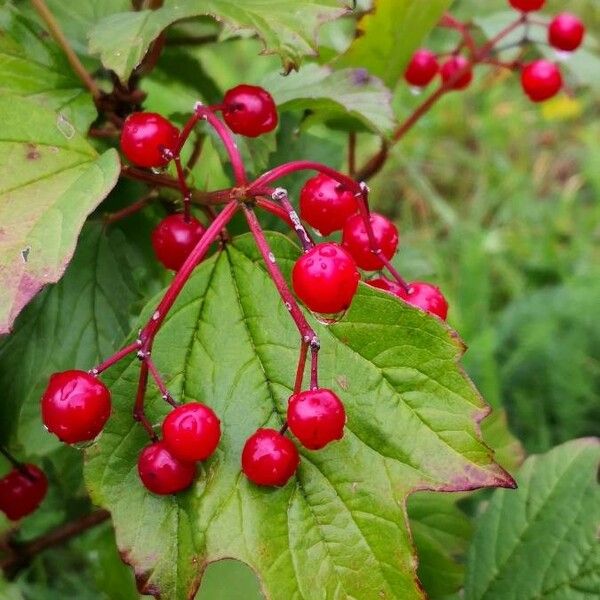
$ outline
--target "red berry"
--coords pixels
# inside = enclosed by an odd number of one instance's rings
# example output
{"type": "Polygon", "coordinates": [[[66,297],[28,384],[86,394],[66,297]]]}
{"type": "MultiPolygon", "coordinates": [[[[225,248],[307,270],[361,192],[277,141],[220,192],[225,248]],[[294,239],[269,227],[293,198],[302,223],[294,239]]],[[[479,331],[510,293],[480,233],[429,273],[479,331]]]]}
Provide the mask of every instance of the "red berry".
{"type": "Polygon", "coordinates": [[[512,7],[523,12],[530,12],[534,11],[539,10],[544,6],[546,0],[509,0],[512,7]]]}
{"type": "Polygon", "coordinates": [[[159,495],[175,494],[186,489],[192,484],[196,471],[195,463],[182,461],[174,456],[163,441],[159,441],[146,446],[140,454],[138,461],[138,471],[141,481],[148,490],[159,495]]]}
{"type": "Polygon", "coordinates": [[[109,417],[111,412],[111,396],[107,387],[97,378],[86,372],[77,370],[71,370],[52,374],[42,398],[42,417],[44,425],[62,441],[68,443],[74,443],[92,440],[100,433],[109,417]]]}
{"type": "Polygon", "coordinates": [[[156,227],[152,233],[152,246],[159,261],[167,268],[177,271],[181,267],[201,238],[205,230],[201,223],[192,216],[187,223],[183,215],[179,213],[165,217],[156,227]]]}
{"type": "Polygon", "coordinates": [[[412,282],[409,285],[408,295],[402,288],[402,293],[399,297],[403,299],[408,303],[429,313],[436,315],[445,321],[448,311],[448,305],[447,301],[438,287],[424,282],[412,282]]]}
{"type": "Polygon", "coordinates": [[[275,103],[271,95],[261,87],[248,85],[239,85],[227,91],[224,97],[223,117],[226,123],[233,132],[249,137],[255,137],[274,130],[278,123],[278,117],[275,103]]]}
{"type": "Polygon", "coordinates": [[[0,480],[0,508],[10,520],[18,520],[30,514],[36,510],[46,495],[48,484],[45,474],[36,465],[28,464],[19,468],[15,468],[0,480]]]}
{"type": "Polygon", "coordinates": [[[302,218],[323,235],[328,235],[335,231],[342,229],[346,220],[358,210],[358,205],[354,193],[346,188],[335,180],[322,173],[306,181],[300,195],[300,209],[302,218]]]}
{"type": "Polygon", "coordinates": [[[288,405],[287,418],[290,429],[306,449],[317,450],[322,448],[332,441],[342,439],[346,419],[345,410],[341,401],[333,391],[328,389],[317,389],[302,392],[291,396],[288,405]]]}
{"type": "Polygon", "coordinates": [[[539,59],[525,66],[522,71],[521,82],[525,92],[533,102],[542,102],[556,95],[562,87],[563,83],[561,72],[557,66],[553,63],[543,59],[539,59]]]}
{"type": "Polygon", "coordinates": [[[576,16],[570,13],[564,12],[556,16],[551,22],[548,29],[548,38],[550,45],[559,50],[570,52],[576,50],[582,43],[585,33],[585,27],[581,20],[576,16]]]}
{"type": "Polygon", "coordinates": [[[405,79],[411,86],[422,87],[427,86],[435,77],[439,70],[439,66],[436,54],[427,49],[419,49],[413,55],[405,72],[405,79]]]}
{"type": "Polygon", "coordinates": [[[135,165],[143,167],[163,167],[170,161],[161,153],[164,149],[173,151],[178,144],[179,131],[173,124],[159,114],[143,112],[137,112],[128,116],[123,125],[121,136],[121,149],[128,160],[135,165]]]}
{"type": "Polygon", "coordinates": [[[258,485],[269,486],[283,486],[295,473],[299,463],[298,451],[292,441],[277,431],[272,429],[260,428],[245,443],[242,454],[242,469],[249,480],[258,485]]]}
{"type": "Polygon", "coordinates": [[[382,278],[371,279],[366,282],[369,286],[379,289],[383,290],[401,298],[405,298],[406,293],[403,287],[399,283],[387,279],[382,277],[382,278]]]}
{"type": "MultiPolygon", "coordinates": [[[[354,259],[358,267],[365,270],[378,270],[384,267],[384,262],[372,251],[366,226],[362,215],[358,214],[347,220],[343,230],[342,245],[354,259]]],[[[382,215],[375,213],[371,213],[370,220],[375,240],[383,256],[388,260],[393,256],[397,249],[399,240],[398,231],[394,224],[382,215]]]]}
{"type": "Polygon", "coordinates": [[[308,308],[314,312],[326,314],[333,314],[347,309],[351,303],[357,288],[360,275],[352,258],[343,248],[334,243],[323,243],[317,245],[300,257],[293,267],[292,276],[293,287],[297,295],[308,308]]]}
{"type": "Polygon", "coordinates": [[[457,90],[462,90],[468,87],[472,81],[473,77],[473,73],[472,66],[469,60],[463,56],[459,55],[450,58],[442,65],[441,72],[443,83],[450,86],[450,89],[457,90]]]}
{"type": "Polygon", "coordinates": [[[192,402],[175,408],[165,419],[162,426],[164,444],[178,460],[191,462],[205,460],[215,451],[221,436],[220,421],[212,409],[198,402],[192,402]]]}

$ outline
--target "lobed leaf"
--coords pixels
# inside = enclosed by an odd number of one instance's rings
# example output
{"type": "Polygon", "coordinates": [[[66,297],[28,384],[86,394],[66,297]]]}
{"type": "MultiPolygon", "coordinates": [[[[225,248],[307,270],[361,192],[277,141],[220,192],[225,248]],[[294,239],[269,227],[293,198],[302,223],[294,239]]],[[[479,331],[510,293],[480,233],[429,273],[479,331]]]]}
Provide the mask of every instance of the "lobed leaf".
{"type": "MultiPolygon", "coordinates": [[[[295,372],[299,341],[292,323],[261,263],[252,239],[246,234],[198,267],[156,338],[153,356],[171,391],[183,401],[200,400],[215,408],[222,421],[223,437],[217,453],[203,464],[197,481],[191,489],[174,497],[156,497],[142,488],[137,475],[136,458],[148,439],[130,417],[139,369],[137,360],[125,361],[108,372],[115,411],[100,439],[86,453],[86,479],[94,500],[112,511],[121,553],[134,567],[142,591],[173,599],[193,597],[207,563],[231,556],[246,563],[258,573],[266,598],[357,598],[367,600],[423,598],[415,572],[416,562],[404,509],[407,494],[417,489],[458,490],[512,484],[511,478],[493,462],[491,453],[481,440],[476,423],[488,413],[484,403],[456,363],[463,348],[444,324],[384,293],[362,286],[351,309],[337,325],[317,327],[321,338],[320,383],[339,392],[347,407],[348,423],[344,439],[320,452],[303,451],[298,475],[283,489],[260,488],[250,484],[240,472],[240,454],[244,441],[258,426],[281,426],[295,372]]],[[[288,273],[300,251],[285,236],[270,234],[271,245],[282,268],[288,273]]],[[[159,424],[168,408],[155,388],[150,389],[147,406],[151,422],[159,424]]],[[[152,301],[141,320],[150,317],[156,305],[152,301]]]]}
{"type": "Polygon", "coordinates": [[[208,15],[229,26],[229,30],[249,30],[256,33],[264,43],[264,52],[270,54],[275,53],[280,55],[285,72],[296,69],[304,56],[316,54],[316,34],[320,25],[325,22],[337,18],[347,11],[346,4],[341,0],[278,0],[266,3],[262,0],[245,0],[241,3],[228,0],[204,0],[201,4],[196,0],[167,0],[162,8],[153,11],[147,10],[114,14],[102,19],[90,32],[90,52],[99,54],[105,67],[114,70],[122,80],[126,80],[142,59],[152,42],[165,28],[179,20],[208,15]]]}

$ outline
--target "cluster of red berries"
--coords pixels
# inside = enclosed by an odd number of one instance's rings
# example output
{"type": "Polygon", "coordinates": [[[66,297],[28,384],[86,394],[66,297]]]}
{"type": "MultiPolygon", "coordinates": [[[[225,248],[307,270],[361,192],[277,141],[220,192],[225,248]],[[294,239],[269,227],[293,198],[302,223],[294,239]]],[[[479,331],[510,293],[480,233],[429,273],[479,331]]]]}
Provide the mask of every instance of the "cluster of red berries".
{"type": "MultiPolygon", "coordinates": [[[[333,314],[345,311],[350,305],[360,279],[359,269],[369,272],[382,270],[398,249],[399,237],[397,228],[389,219],[378,213],[369,214],[371,232],[366,225],[366,218],[360,212],[359,201],[354,193],[327,175],[320,174],[306,181],[300,196],[300,210],[302,219],[324,236],[337,231],[343,232],[341,245],[331,242],[317,244],[297,261],[292,272],[292,281],[295,293],[309,309],[317,313],[333,314]]],[[[415,282],[406,284],[381,277],[365,281],[371,286],[389,292],[412,305],[443,319],[447,318],[448,304],[438,287],[422,282],[415,282]]]]}
{"type": "MultiPolygon", "coordinates": [[[[445,86],[450,89],[461,90],[469,86],[473,78],[473,58],[457,54],[447,59],[440,65],[436,54],[427,49],[420,49],[414,53],[405,72],[405,79],[412,86],[419,88],[429,85],[439,72],[445,86]]],[[[559,67],[549,60],[539,59],[526,64],[515,65],[521,70],[521,85],[527,96],[534,102],[542,102],[555,96],[563,88],[563,78],[559,67]]],[[[548,45],[561,52],[573,52],[582,44],[585,34],[585,26],[579,18],[572,14],[565,12],[554,17],[547,28],[548,45]]],[[[544,6],[546,0],[510,0],[511,6],[524,14],[524,19],[527,19],[527,14],[540,9],[544,6]]]]}
{"type": "Polygon", "coordinates": [[[0,509],[10,520],[18,520],[30,514],[37,509],[46,495],[48,487],[48,481],[43,471],[33,464],[21,464],[14,466],[9,473],[0,479],[0,509]]]}

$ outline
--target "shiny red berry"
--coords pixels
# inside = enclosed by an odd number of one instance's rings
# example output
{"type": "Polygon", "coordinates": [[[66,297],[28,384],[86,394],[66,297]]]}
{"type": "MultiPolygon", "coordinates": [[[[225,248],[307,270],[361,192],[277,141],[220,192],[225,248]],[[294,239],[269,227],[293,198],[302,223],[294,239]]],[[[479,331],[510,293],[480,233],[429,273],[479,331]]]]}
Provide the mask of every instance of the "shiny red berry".
{"type": "Polygon", "coordinates": [[[448,309],[448,305],[447,301],[438,287],[424,282],[413,282],[409,284],[409,290],[407,294],[401,287],[401,295],[399,297],[404,299],[408,303],[427,312],[435,315],[444,320],[447,318],[448,309]]]}
{"type": "Polygon", "coordinates": [[[406,293],[403,287],[399,283],[382,277],[369,280],[366,283],[370,286],[390,293],[401,298],[404,298],[406,293]]]}
{"type": "Polygon", "coordinates": [[[297,295],[308,308],[314,312],[326,314],[335,314],[347,309],[351,303],[357,288],[360,276],[353,259],[343,248],[334,243],[323,243],[317,245],[300,257],[293,267],[292,276],[293,288],[297,295]]]}
{"type": "Polygon", "coordinates": [[[575,50],[582,44],[585,33],[585,27],[582,21],[576,16],[570,13],[564,12],[555,17],[551,22],[548,29],[548,40],[551,46],[559,50],[570,52],[575,50]]]}
{"type": "Polygon", "coordinates": [[[255,137],[274,130],[278,123],[278,116],[275,103],[271,95],[261,87],[242,84],[233,88],[225,93],[223,105],[223,117],[226,123],[233,132],[249,137],[255,137]]]}
{"type": "MultiPolygon", "coordinates": [[[[384,267],[384,262],[372,251],[364,220],[359,213],[347,220],[343,230],[342,245],[354,259],[358,267],[365,270],[378,270],[384,267]]],[[[382,254],[387,260],[391,259],[397,249],[399,240],[398,230],[394,224],[382,215],[375,213],[371,213],[370,219],[375,241],[382,254]]]]}
{"type": "Polygon", "coordinates": [[[511,6],[517,10],[524,12],[530,12],[534,11],[539,10],[544,6],[546,0],[509,0],[511,6]]]}
{"type": "Polygon", "coordinates": [[[214,453],[221,436],[220,421],[212,409],[200,402],[192,402],[176,408],[168,414],[162,425],[163,441],[173,455],[179,460],[190,462],[205,460],[214,453]]]}
{"type": "Polygon", "coordinates": [[[405,79],[411,85],[417,87],[425,87],[432,81],[439,71],[439,66],[436,54],[427,49],[419,49],[413,55],[405,72],[405,79]]]}
{"type": "Polygon", "coordinates": [[[553,63],[543,59],[539,59],[525,66],[522,71],[521,80],[522,86],[525,92],[533,102],[541,102],[549,99],[556,95],[561,89],[563,84],[562,76],[558,67],[553,63]]]}
{"type": "Polygon", "coordinates": [[[137,112],[128,116],[124,122],[121,137],[121,150],[130,162],[141,167],[161,167],[166,165],[170,160],[163,155],[163,150],[174,150],[178,144],[179,130],[170,122],[159,114],[144,112],[137,112]]]}
{"type": "Polygon", "coordinates": [[[48,483],[46,476],[36,465],[26,464],[19,468],[15,468],[6,475],[0,479],[0,510],[4,512],[9,519],[18,520],[30,514],[37,509],[47,493],[48,483]]]}
{"type": "Polygon", "coordinates": [[[63,372],[56,373],[51,376],[41,402],[43,424],[62,441],[68,443],[76,443],[92,440],[100,433],[109,417],[111,412],[111,396],[107,387],[97,378],[86,372],[77,370],[71,370],[63,372]]]}
{"type": "Polygon", "coordinates": [[[152,233],[152,245],[157,258],[166,268],[177,271],[183,264],[203,235],[205,230],[201,223],[192,216],[186,223],[184,215],[179,213],[165,217],[156,227],[152,233]]]}
{"type": "Polygon", "coordinates": [[[291,396],[288,404],[287,419],[290,430],[306,448],[313,450],[319,450],[331,442],[342,438],[346,417],[344,406],[339,398],[331,389],[324,389],[309,390],[291,396]]]}
{"type": "Polygon", "coordinates": [[[459,55],[450,58],[442,64],[441,71],[442,80],[444,84],[449,86],[452,90],[462,90],[467,88],[473,80],[473,74],[472,65],[468,59],[463,56],[459,55]]]}
{"type": "Polygon", "coordinates": [[[292,441],[277,431],[272,429],[260,428],[245,443],[242,454],[242,469],[247,478],[257,485],[270,486],[284,486],[296,471],[299,463],[298,451],[292,441]]]}
{"type": "Polygon", "coordinates": [[[358,204],[354,193],[346,188],[335,180],[322,173],[307,181],[301,191],[300,198],[300,207],[301,217],[309,224],[323,235],[328,235],[335,231],[342,229],[346,220],[358,210],[358,204]]]}
{"type": "Polygon", "coordinates": [[[163,441],[159,441],[146,446],[140,454],[138,461],[138,471],[141,481],[148,490],[159,495],[175,494],[186,489],[192,484],[196,471],[195,463],[182,461],[174,456],[163,441]]]}

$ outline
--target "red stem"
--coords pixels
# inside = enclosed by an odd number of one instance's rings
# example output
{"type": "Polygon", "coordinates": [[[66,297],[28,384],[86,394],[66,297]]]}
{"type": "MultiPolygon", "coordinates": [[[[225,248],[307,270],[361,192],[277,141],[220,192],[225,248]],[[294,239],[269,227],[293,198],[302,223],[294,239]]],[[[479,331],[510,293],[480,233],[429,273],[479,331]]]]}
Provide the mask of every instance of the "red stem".
{"type": "Polygon", "coordinates": [[[353,179],[325,165],[316,162],[315,161],[293,161],[279,166],[267,172],[252,182],[247,189],[248,193],[265,193],[265,188],[275,181],[292,173],[304,170],[313,170],[324,174],[330,177],[348,189],[357,192],[361,191],[359,184],[353,179]]]}
{"type": "Polygon", "coordinates": [[[164,400],[174,407],[178,406],[177,402],[173,398],[166,386],[153,360],[149,353],[142,359],[147,363],[148,369],[158,388],[164,400]]]}
{"type": "Polygon", "coordinates": [[[141,343],[138,339],[136,341],[123,348],[114,354],[103,362],[98,365],[90,370],[90,374],[97,375],[103,372],[115,364],[123,358],[130,354],[134,353],[140,349],[141,343]]]}
{"type": "Polygon", "coordinates": [[[348,140],[348,170],[350,177],[354,177],[356,169],[356,132],[353,131],[349,133],[348,140]]]}
{"type": "Polygon", "coordinates": [[[279,218],[292,228],[293,224],[287,212],[279,205],[271,200],[259,196],[256,200],[256,206],[275,216],[279,218]]]}
{"type": "Polygon", "coordinates": [[[148,380],[148,366],[146,361],[142,361],[140,371],[135,403],[133,413],[133,419],[141,424],[144,428],[153,442],[158,441],[158,437],[154,431],[152,426],[145,413],[144,403],[148,380]]]}
{"type": "Polygon", "coordinates": [[[319,340],[296,301],[287,284],[278,266],[258,220],[252,208],[244,204],[244,210],[247,222],[260,252],[268,272],[272,279],[301,336],[301,343],[310,345],[311,351],[311,374],[311,384],[316,381],[317,357],[320,346],[319,340]]]}
{"type": "Polygon", "coordinates": [[[188,185],[187,185],[185,173],[181,163],[180,155],[178,154],[173,157],[176,168],[179,185],[183,196],[184,218],[185,223],[189,223],[191,214],[190,213],[191,191],[188,185]]]}
{"type": "Polygon", "coordinates": [[[300,242],[305,253],[314,247],[314,243],[301,222],[299,216],[290,202],[287,191],[283,188],[277,188],[271,191],[272,198],[279,202],[288,215],[291,222],[291,225],[295,231],[300,242]]]}

